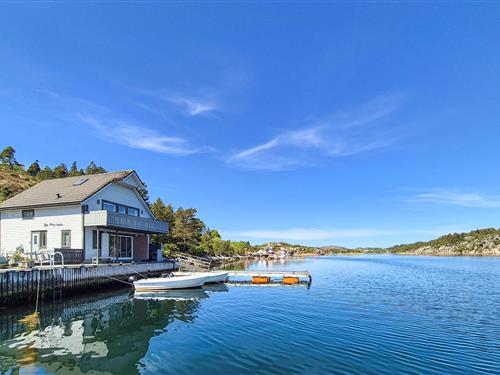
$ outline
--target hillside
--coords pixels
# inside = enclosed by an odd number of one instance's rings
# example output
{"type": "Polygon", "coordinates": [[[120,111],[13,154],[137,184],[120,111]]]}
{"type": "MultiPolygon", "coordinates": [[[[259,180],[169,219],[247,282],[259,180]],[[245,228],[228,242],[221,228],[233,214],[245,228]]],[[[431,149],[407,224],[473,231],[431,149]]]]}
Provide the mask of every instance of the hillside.
{"type": "Polygon", "coordinates": [[[9,167],[4,165],[0,165],[0,202],[4,201],[14,195],[19,193],[37,183],[36,179],[29,175],[23,170],[19,168],[10,169],[9,167]]]}
{"type": "Polygon", "coordinates": [[[361,254],[373,252],[373,249],[369,249],[359,248],[353,249],[335,245],[323,246],[320,247],[308,246],[297,244],[292,244],[284,242],[270,242],[264,244],[258,245],[254,248],[257,250],[265,250],[270,244],[274,251],[292,251],[298,255],[317,254],[327,255],[342,254],[361,254]]]}
{"type": "Polygon", "coordinates": [[[485,229],[476,230],[466,233],[457,233],[445,235],[433,240],[425,242],[418,242],[411,244],[396,245],[385,250],[390,253],[413,255],[449,255],[453,256],[458,255],[483,256],[500,256],[500,229],[489,228],[485,229]]]}

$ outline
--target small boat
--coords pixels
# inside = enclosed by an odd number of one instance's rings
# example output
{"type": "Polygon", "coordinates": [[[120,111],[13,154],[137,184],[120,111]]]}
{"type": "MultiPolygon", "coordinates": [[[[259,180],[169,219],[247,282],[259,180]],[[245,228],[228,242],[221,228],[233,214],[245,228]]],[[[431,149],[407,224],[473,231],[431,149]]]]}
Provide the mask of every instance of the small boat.
{"type": "Polygon", "coordinates": [[[221,283],[225,282],[228,276],[229,272],[227,271],[210,271],[208,272],[173,272],[174,277],[189,276],[204,276],[208,277],[208,280],[204,283],[221,283]]]}
{"type": "Polygon", "coordinates": [[[208,276],[196,275],[188,275],[184,276],[168,277],[143,279],[133,282],[135,290],[139,292],[146,292],[161,291],[177,289],[185,289],[201,287],[209,278],[208,276]]]}

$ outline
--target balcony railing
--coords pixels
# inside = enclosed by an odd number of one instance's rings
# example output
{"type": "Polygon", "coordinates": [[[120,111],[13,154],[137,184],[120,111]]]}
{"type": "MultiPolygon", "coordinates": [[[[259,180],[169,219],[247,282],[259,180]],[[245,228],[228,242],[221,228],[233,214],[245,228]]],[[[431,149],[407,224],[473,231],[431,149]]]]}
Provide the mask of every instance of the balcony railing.
{"type": "Polygon", "coordinates": [[[84,214],[84,226],[98,226],[120,228],[134,230],[151,233],[168,233],[168,223],[157,220],[128,215],[105,210],[95,211],[84,214]]]}

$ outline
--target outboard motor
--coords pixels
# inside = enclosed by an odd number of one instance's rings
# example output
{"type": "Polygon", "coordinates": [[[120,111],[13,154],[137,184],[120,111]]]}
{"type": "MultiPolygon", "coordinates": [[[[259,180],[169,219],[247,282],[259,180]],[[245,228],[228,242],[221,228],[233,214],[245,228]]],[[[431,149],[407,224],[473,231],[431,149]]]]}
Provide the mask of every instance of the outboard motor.
{"type": "Polygon", "coordinates": [[[133,283],[135,281],[137,281],[137,277],[135,276],[131,276],[128,278],[128,282],[133,283]]]}

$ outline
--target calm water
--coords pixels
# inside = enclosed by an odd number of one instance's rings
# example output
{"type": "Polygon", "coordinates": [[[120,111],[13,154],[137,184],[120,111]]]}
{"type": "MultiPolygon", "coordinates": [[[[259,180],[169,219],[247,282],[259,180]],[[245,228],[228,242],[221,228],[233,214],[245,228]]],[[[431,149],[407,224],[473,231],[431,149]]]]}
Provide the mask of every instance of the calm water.
{"type": "Polygon", "coordinates": [[[247,265],[250,269],[301,270],[308,269],[314,275],[311,287],[298,286],[280,287],[224,286],[188,292],[177,292],[160,300],[134,299],[126,289],[67,300],[64,304],[43,307],[41,328],[16,323],[29,310],[0,311],[0,372],[39,374],[45,373],[190,374],[283,374],[374,373],[449,374],[500,373],[500,258],[363,256],[359,257],[324,257],[251,264],[247,265]]]}

